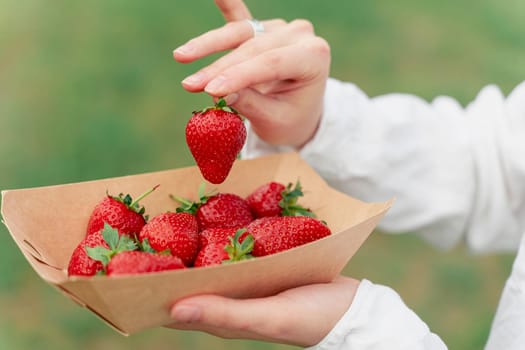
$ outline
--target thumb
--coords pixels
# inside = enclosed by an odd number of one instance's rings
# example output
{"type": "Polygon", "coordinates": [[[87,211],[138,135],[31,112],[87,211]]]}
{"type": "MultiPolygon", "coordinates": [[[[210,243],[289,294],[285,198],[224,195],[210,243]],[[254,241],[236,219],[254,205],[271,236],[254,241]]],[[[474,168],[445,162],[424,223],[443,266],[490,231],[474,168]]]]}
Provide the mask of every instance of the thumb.
{"type": "Polygon", "coordinates": [[[283,315],[277,315],[287,309],[287,305],[278,298],[232,299],[215,295],[202,295],[187,298],[177,302],[171,309],[171,317],[175,323],[169,326],[169,328],[199,330],[225,338],[234,338],[279,341],[284,341],[282,326],[276,326],[283,315]]]}
{"type": "Polygon", "coordinates": [[[253,88],[245,88],[237,92],[226,96],[225,101],[239,112],[244,117],[249,120],[253,130],[257,135],[267,143],[279,145],[285,145],[294,144],[293,135],[290,131],[294,126],[291,124],[295,121],[290,118],[292,114],[289,111],[289,106],[287,102],[276,97],[262,93],[253,88]]]}
{"type": "Polygon", "coordinates": [[[294,96],[290,93],[285,96],[284,94],[278,95],[266,94],[254,88],[244,88],[236,93],[226,96],[226,103],[236,109],[240,114],[250,121],[251,127],[258,137],[267,143],[273,145],[289,146],[299,148],[312,138],[317,129],[322,111],[322,102],[317,107],[313,101],[298,101],[299,96],[294,96]]]}

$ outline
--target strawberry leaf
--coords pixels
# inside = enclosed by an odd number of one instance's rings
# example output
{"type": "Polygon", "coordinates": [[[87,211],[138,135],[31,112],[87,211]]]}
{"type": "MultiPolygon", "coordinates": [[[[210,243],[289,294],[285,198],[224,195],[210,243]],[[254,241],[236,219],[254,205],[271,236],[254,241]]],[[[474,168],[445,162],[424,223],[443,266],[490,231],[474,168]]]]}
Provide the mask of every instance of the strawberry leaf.
{"type": "Polygon", "coordinates": [[[94,260],[101,261],[105,268],[111,259],[112,255],[112,251],[104,247],[100,246],[93,247],[85,246],[86,251],[88,256],[94,260]]]}
{"type": "Polygon", "coordinates": [[[105,241],[109,246],[111,250],[115,250],[117,248],[119,241],[119,235],[118,230],[112,227],[106,222],[105,221],[104,226],[104,227],[102,231],[102,235],[105,241]]]}
{"type": "Polygon", "coordinates": [[[302,197],[304,195],[299,179],[292,189],[292,183],[289,183],[283,191],[281,192],[282,198],[279,202],[279,206],[282,208],[281,212],[282,216],[301,216],[316,217],[314,213],[309,209],[297,204],[299,197],[302,197]]]}
{"type": "Polygon", "coordinates": [[[157,253],[157,251],[150,246],[148,238],[146,238],[141,241],[143,242],[138,242],[139,246],[139,250],[146,252],[155,253],[157,253]]]}
{"type": "Polygon", "coordinates": [[[108,245],[109,249],[102,246],[90,247],[86,246],[85,248],[88,255],[91,258],[98,261],[101,261],[105,268],[108,264],[112,257],[120,252],[124,251],[135,250],[137,249],[137,244],[132,238],[127,235],[119,235],[118,230],[111,227],[108,223],[104,223],[104,227],[101,233],[105,241],[108,245]]]}
{"type": "Polygon", "coordinates": [[[127,251],[136,250],[137,248],[137,244],[132,238],[127,235],[121,235],[117,243],[115,250],[115,254],[120,252],[127,251]]]}
{"type": "Polygon", "coordinates": [[[254,239],[252,235],[248,233],[244,238],[242,242],[240,242],[240,238],[246,231],[246,229],[238,229],[233,237],[229,237],[230,243],[226,244],[224,248],[228,255],[230,259],[222,261],[222,263],[229,263],[237,261],[245,260],[253,258],[251,254],[254,244],[254,239]]]}

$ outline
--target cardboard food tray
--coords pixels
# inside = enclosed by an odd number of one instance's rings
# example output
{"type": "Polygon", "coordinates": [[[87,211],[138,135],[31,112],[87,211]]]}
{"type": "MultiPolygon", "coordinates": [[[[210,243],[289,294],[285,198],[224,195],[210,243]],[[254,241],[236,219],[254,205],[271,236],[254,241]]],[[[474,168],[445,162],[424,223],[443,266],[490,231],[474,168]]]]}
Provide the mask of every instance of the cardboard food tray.
{"type": "Polygon", "coordinates": [[[315,242],[273,255],[232,264],[120,277],[97,276],[92,278],[67,276],[67,266],[72,251],[83,238],[91,210],[104,196],[107,190],[110,194],[127,193],[136,196],[155,185],[161,184],[157,190],[141,201],[150,217],[166,211],[174,211],[177,205],[169,198],[169,194],[195,199],[197,190],[203,180],[197,167],[192,167],[62,185],[2,191],[2,215],[4,223],[23,254],[40,277],[82,306],[90,310],[122,334],[132,334],[148,328],[170,324],[169,309],[175,300],[194,294],[211,293],[240,298],[267,296],[289,288],[306,284],[328,282],[337,276],[373,230],[391,205],[391,200],[381,203],[365,203],[332,189],[297,153],[287,153],[250,160],[237,160],[226,181],[220,185],[208,185],[208,189],[216,188],[219,192],[232,192],[244,197],[263,183],[274,180],[284,183],[301,181],[305,195],[300,198],[300,203],[316,212],[319,218],[326,221],[333,234],[315,242]]]}

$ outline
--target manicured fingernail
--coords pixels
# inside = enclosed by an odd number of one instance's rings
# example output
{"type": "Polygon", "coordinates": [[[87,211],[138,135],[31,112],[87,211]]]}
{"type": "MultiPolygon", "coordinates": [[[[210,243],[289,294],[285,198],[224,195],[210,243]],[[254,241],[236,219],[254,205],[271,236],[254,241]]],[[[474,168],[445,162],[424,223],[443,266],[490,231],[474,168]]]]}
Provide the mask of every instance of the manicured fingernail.
{"type": "Polygon", "coordinates": [[[232,93],[224,97],[225,102],[229,105],[236,103],[239,97],[240,96],[236,93],[232,93]]]}
{"type": "Polygon", "coordinates": [[[187,323],[195,322],[199,319],[201,312],[200,308],[196,306],[192,305],[177,305],[172,309],[171,316],[176,322],[187,323]]]}
{"type": "Polygon", "coordinates": [[[197,73],[195,74],[194,74],[185,78],[182,82],[183,85],[188,85],[192,86],[200,84],[204,79],[204,75],[201,73],[197,73]]]}
{"type": "Polygon", "coordinates": [[[222,89],[221,89],[226,81],[226,78],[223,76],[218,76],[210,82],[208,84],[204,89],[207,93],[212,94],[220,94],[220,93],[222,89]]]}

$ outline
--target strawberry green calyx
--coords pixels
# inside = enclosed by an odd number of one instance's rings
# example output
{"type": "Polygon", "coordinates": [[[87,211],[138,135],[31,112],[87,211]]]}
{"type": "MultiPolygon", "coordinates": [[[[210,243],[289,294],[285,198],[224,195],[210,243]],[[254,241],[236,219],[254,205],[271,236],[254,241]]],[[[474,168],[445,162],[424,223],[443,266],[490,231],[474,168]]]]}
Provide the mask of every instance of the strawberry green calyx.
{"type": "Polygon", "coordinates": [[[146,197],[147,196],[159,187],[160,186],[159,184],[148,190],[142,194],[134,200],[132,198],[129,194],[123,195],[125,194],[121,193],[117,196],[110,196],[108,193],[107,195],[116,200],[124,204],[131,210],[141,215],[142,215],[146,212],[144,207],[139,205],[139,201],[146,197]]]}
{"type": "Polygon", "coordinates": [[[253,258],[251,254],[255,242],[253,236],[249,233],[245,235],[247,229],[238,229],[233,237],[229,237],[229,243],[225,245],[224,249],[227,253],[230,259],[222,261],[222,263],[228,263],[245,260],[253,258]],[[240,243],[240,239],[244,234],[244,239],[240,243]]]}
{"type": "Polygon", "coordinates": [[[170,194],[170,198],[181,205],[176,208],[176,212],[185,212],[190,214],[195,215],[200,207],[208,201],[208,199],[212,197],[217,194],[215,189],[210,192],[206,193],[206,183],[202,182],[199,186],[198,191],[198,201],[192,201],[188,199],[176,196],[170,194]]]}
{"type": "Polygon", "coordinates": [[[283,191],[281,192],[282,198],[279,202],[279,206],[283,209],[281,212],[282,216],[302,216],[315,217],[315,214],[309,209],[305,208],[297,203],[298,202],[298,198],[304,195],[299,179],[292,189],[293,184],[289,183],[283,191]]]}
{"type": "Polygon", "coordinates": [[[221,96],[217,101],[214,105],[214,106],[204,108],[203,110],[199,111],[199,113],[204,113],[211,110],[222,110],[227,112],[236,114],[240,116],[238,112],[232,107],[228,105],[227,104],[225,100],[221,96]]]}
{"type": "Polygon", "coordinates": [[[105,241],[108,245],[109,249],[102,246],[90,247],[86,246],[85,248],[88,256],[95,260],[101,261],[105,268],[112,257],[121,252],[126,251],[136,250],[137,246],[136,242],[130,237],[127,235],[119,235],[118,230],[111,227],[109,224],[105,223],[102,231],[102,235],[105,241]]]}

